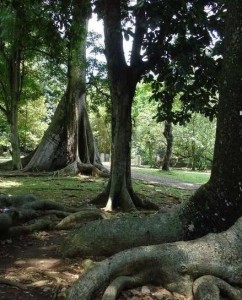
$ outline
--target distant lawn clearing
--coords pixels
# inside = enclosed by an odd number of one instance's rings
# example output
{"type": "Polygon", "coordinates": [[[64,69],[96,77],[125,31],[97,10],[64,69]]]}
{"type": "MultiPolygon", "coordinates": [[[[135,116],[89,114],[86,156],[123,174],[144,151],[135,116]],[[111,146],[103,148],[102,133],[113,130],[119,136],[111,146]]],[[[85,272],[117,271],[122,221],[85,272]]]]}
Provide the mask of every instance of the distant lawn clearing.
{"type": "Polygon", "coordinates": [[[174,169],[170,171],[164,171],[160,169],[146,168],[140,167],[142,168],[136,167],[132,167],[132,170],[139,173],[148,174],[156,176],[174,179],[195,184],[202,184],[206,183],[209,179],[210,175],[210,172],[194,171],[188,170],[174,169]]]}

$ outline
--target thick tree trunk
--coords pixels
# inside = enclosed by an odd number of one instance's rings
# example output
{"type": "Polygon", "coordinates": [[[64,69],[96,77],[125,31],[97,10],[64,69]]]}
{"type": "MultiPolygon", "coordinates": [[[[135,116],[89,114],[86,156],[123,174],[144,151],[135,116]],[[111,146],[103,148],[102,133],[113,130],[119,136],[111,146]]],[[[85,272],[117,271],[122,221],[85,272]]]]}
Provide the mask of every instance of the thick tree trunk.
{"type": "Polygon", "coordinates": [[[95,299],[95,293],[105,286],[109,286],[101,300],[115,300],[121,290],[125,288],[130,288],[149,283],[161,285],[170,291],[182,294],[187,297],[194,296],[193,300],[202,300],[207,299],[220,300],[220,291],[230,299],[236,300],[240,300],[242,296],[242,289],[238,288],[242,283],[242,254],[241,250],[242,242],[242,217],[230,229],[225,232],[218,234],[210,234],[202,238],[192,241],[142,247],[135,248],[121,252],[105,260],[85,273],[72,287],[69,292],[68,299],[72,300],[79,299],[81,294],[82,299],[89,300],[95,299]]]}
{"type": "Polygon", "coordinates": [[[219,230],[224,230],[231,226],[242,213],[242,115],[242,87],[241,83],[242,73],[242,36],[240,33],[242,30],[242,2],[236,1],[229,5],[227,20],[227,25],[225,34],[223,68],[220,83],[220,94],[217,121],[217,128],[213,163],[211,177],[209,181],[205,186],[201,187],[184,208],[184,222],[185,226],[194,227],[194,230],[189,232],[188,238],[190,238],[210,232],[215,232],[219,230]]]}
{"type": "Polygon", "coordinates": [[[133,225],[129,228],[127,220],[121,221],[115,220],[108,224],[105,220],[98,224],[94,222],[87,225],[76,232],[72,241],[70,236],[68,246],[72,248],[80,235],[80,243],[79,248],[76,254],[87,255],[91,251],[97,255],[99,255],[99,242],[104,239],[108,246],[103,245],[100,252],[104,254],[107,249],[108,254],[135,246],[160,243],[167,241],[196,238],[204,235],[210,232],[217,232],[228,229],[242,214],[242,157],[241,153],[242,149],[242,112],[242,87],[241,83],[242,73],[242,36],[240,33],[242,30],[242,2],[238,0],[231,2],[228,11],[227,29],[225,39],[225,46],[223,75],[221,81],[218,118],[218,122],[215,145],[214,160],[211,177],[208,183],[198,189],[188,202],[168,213],[171,217],[164,216],[167,221],[163,227],[163,215],[159,215],[155,216],[143,232],[138,228],[149,222],[143,219],[135,219],[129,222],[133,225]],[[85,235],[85,232],[89,232],[99,226],[99,230],[96,231],[94,235],[85,235]],[[175,227],[177,236],[174,238],[174,231],[169,229],[174,227],[174,222],[179,225],[175,227]],[[114,246],[110,248],[110,244],[115,240],[114,246]],[[130,241],[126,239],[127,231],[130,241]],[[149,235],[149,239],[147,242],[147,235],[149,235]],[[131,238],[132,234],[136,239],[131,238]]]}
{"type": "Polygon", "coordinates": [[[162,170],[169,171],[170,167],[170,162],[172,154],[173,140],[172,127],[172,123],[167,121],[165,121],[164,126],[164,130],[163,135],[165,136],[167,145],[166,146],[166,150],[163,162],[162,169],[162,170]]]}
{"type": "Polygon", "coordinates": [[[68,82],[66,91],[57,108],[51,123],[42,140],[31,160],[24,169],[26,171],[56,171],[66,173],[72,173],[76,174],[85,170],[90,173],[97,168],[104,170],[104,167],[102,166],[92,133],[85,106],[85,75],[86,77],[85,67],[86,35],[87,21],[89,10],[86,2],[74,1],[73,6],[73,13],[72,26],[70,32],[71,39],[69,46],[68,77],[68,82]],[[85,167],[81,166],[85,163],[85,167]]]}

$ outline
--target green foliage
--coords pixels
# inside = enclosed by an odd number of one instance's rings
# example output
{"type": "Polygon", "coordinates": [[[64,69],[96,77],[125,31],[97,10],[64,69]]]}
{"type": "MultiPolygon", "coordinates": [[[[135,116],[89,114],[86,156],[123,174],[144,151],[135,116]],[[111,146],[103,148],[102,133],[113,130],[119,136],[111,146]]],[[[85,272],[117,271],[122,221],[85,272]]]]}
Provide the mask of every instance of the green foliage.
{"type": "Polygon", "coordinates": [[[19,116],[19,123],[20,143],[21,151],[26,152],[33,151],[39,143],[44,133],[48,126],[45,120],[47,114],[45,102],[44,98],[40,97],[34,101],[29,101],[25,104],[20,107],[19,116]],[[38,107],[38,109],[35,108],[38,107]]]}
{"type": "Polygon", "coordinates": [[[110,153],[111,149],[111,132],[110,115],[107,111],[105,107],[101,106],[95,108],[95,110],[89,112],[89,117],[91,124],[95,140],[97,144],[99,152],[102,153],[110,153]]]}
{"type": "Polygon", "coordinates": [[[133,156],[137,155],[141,155],[143,163],[152,166],[154,166],[156,162],[156,156],[164,151],[165,145],[164,138],[162,134],[162,124],[158,124],[154,118],[157,110],[157,105],[153,102],[148,102],[151,95],[151,86],[148,84],[139,84],[137,88],[133,106],[132,111],[133,128],[132,143],[132,152],[133,156]]]}
{"type": "Polygon", "coordinates": [[[152,1],[149,4],[145,2],[144,6],[147,13],[146,21],[154,29],[146,34],[145,51],[145,56],[151,63],[146,78],[147,82],[152,82],[153,97],[158,103],[158,110],[157,117],[158,121],[166,120],[176,123],[184,124],[187,120],[189,121],[193,112],[199,112],[212,119],[216,113],[217,107],[217,99],[218,79],[221,59],[217,59],[218,52],[213,53],[213,39],[216,34],[220,38],[223,33],[223,3],[210,1],[195,1],[191,2],[181,1],[152,1]],[[175,111],[172,109],[176,94],[180,94],[181,108],[175,111]]]}
{"type": "Polygon", "coordinates": [[[212,163],[215,138],[216,123],[215,120],[212,122],[205,117],[199,114],[194,113],[191,118],[191,122],[187,123],[188,124],[182,126],[178,125],[174,127],[174,138],[173,153],[178,157],[182,159],[183,157],[183,163],[187,163],[185,165],[193,169],[203,169],[210,168],[212,163]]]}
{"type": "MultiPolygon", "coordinates": [[[[155,166],[157,162],[157,158],[161,157],[162,158],[165,152],[166,142],[163,133],[164,127],[163,123],[157,123],[155,119],[157,104],[153,101],[148,101],[152,92],[150,84],[140,84],[137,89],[133,109],[133,144],[132,142],[133,155],[141,154],[142,162],[143,164],[147,164],[151,166],[155,166]]],[[[191,116],[191,121],[183,125],[177,125],[173,127],[174,142],[173,147],[173,155],[181,161],[183,166],[189,167],[195,169],[205,169],[211,167],[211,163],[213,156],[213,152],[215,136],[215,120],[212,122],[207,118],[202,115],[194,112],[191,116]]],[[[175,100],[175,104],[174,109],[179,109],[179,96],[175,100]]]]}

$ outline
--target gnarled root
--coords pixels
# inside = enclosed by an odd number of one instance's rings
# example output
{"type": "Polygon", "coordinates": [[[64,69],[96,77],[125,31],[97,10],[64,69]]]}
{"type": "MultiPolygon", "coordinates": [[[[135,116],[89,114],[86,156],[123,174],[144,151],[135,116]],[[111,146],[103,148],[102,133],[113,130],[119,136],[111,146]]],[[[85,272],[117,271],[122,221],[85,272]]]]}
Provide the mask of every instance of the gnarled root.
{"type": "Polygon", "coordinates": [[[68,229],[72,228],[79,223],[85,221],[90,221],[98,219],[107,219],[107,215],[102,211],[97,209],[87,209],[72,214],[68,216],[63,219],[56,225],[55,229],[61,230],[62,229],[68,229]]]}
{"type": "Polygon", "coordinates": [[[194,282],[193,289],[194,296],[196,300],[220,300],[220,295],[222,294],[228,297],[229,299],[234,300],[241,300],[242,298],[242,289],[237,287],[234,287],[229,284],[225,281],[217,277],[209,275],[205,275],[200,277],[194,282]]]}
{"type": "Polygon", "coordinates": [[[18,236],[24,234],[28,234],[32,233],[36,231],[47,230],[53,229],[55,224],[54,223],[53,221],[47,220],[41,219],[43,220],[39,220],[35,223],[30,225],[20,226],[16,226],[10,227],[9,232],[10,236],[18,236]]]}
{"type": "Polygon", "coordinates": [[[242,285],[242,254],[241,250],[242,242],[242,216],[231,228],[224,232],[217,234],[209,234],[202,238],[192,241],[133,248],[119,253],[105,260],[95,267],[87,271],[71,288],[68,295],[69,300],[83,299],[88,300],[94,299],[95,294],[106,286],[112,284],[106,291],[105,300],[114,300],[122,288],[133,284],[132,277],[137,278],[141,278],[140,282],[152,283],[161,285],[172,292],[182,294],[187,297],[192,297],[194,294],[195,300],[202,300],[209,299],[218,300],[220,291],[224,293],[231,299],[236,300],[241,299],[241,290],[237,287],[242,285]]]}
{"type": "Polygon", "coordinates": [[[105,177],[105,178],[109,177],[109,171],[100,164],[101,165],[94,165],[90,163],[82,163],[78,161],[74,161],[74,162],[68,165],[64,168],[56,171],[54,171],[53,175],[56,176],[66,176],[66,175],[70,176],[70,175],[74,176],[80,173],[84,175],[101,177],[105,177]]]}
{"type": "Polygon", "coordinates": [[[67,257],[84,256],[108,256],[128,248],[146,245],[156,244],[181,240],[183,236],[182,227],[178,214],[175,211],[167,213],[157,214],[142,218],[138,217],[123,217],[122,219],[102,220],[93,221],[83,225],[68,236],[61,246],[62,255],[67,257]]]}
{"type": "Polygon", "coordinates": [[[152,275],[153,271],[149,270],[142,273],[140,273],[134,276],[120,276],[113,280],[109,285],[105,291],[103,295],[102,300],[115,300],[122,290],[127,289],[128,289],[140,286],[148,281],[148,278],[152,275]]]}
{"type": "Polygon", "coordinates": [[[23,285],[15,281],[9,279],[1,278],[0,279],[0,284],[3,284],[11,286],[16,287],[22,290],[26,290],[26,287],[23,285]]]}

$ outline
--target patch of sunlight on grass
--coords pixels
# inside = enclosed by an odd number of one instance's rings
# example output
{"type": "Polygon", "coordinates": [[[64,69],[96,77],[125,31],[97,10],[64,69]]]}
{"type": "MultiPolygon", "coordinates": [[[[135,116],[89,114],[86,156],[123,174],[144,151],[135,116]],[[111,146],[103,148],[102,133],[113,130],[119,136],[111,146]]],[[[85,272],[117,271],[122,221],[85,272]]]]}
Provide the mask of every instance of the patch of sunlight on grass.
{"type": "Polygon", "coordinates": [[[20,187],[22,184],[22,182],[13,181],[9,180],[0,180],[0,185],[1,189],[5,189],[13,187],[20,187]]]}

